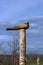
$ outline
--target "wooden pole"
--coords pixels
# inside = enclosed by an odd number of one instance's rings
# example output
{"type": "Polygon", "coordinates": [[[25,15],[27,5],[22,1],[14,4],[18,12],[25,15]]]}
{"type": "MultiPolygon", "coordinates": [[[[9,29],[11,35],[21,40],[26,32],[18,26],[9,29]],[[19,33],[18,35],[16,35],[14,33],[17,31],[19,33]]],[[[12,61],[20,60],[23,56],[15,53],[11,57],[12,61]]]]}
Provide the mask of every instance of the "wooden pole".
{"type": "Polygon", "coordinates": [[[40,62],[39,56],[38,54],[37,57],[37,65],[40,65],[39,60],[40,62]]]}
{"type": "Polygon", "coordinates": [[[26,56],[26,29],[30,28],[29,27],[29,23],[27,21],[26,23],[12,27],[13,28],[7,28],[7,30],[20,30],[20,48],[19,53],[20,51],[19,56],[19,65],[26,65],[26,58],[25,60],[26,56]]]}
{"type": "Polygon", "coordinates": [[[26,30],[25,29],[21,29],[20,32],[20,50],[19,61],[19,65],[25,65],[26,63],[25,56],[26,58],[26,30]]]}

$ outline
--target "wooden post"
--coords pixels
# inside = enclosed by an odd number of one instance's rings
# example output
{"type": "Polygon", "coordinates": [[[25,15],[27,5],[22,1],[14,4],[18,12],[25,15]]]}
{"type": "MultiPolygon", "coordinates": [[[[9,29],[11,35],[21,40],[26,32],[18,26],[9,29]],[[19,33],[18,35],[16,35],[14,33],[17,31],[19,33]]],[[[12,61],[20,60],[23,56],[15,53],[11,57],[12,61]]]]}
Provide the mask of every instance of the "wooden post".
{"type": "Polygon", "coordinates": [[[26,29],[30,28],[29,27],[29,23],[27,21],[26,23],[12,27],[13,28],[7,28],[7,30],[20,30],[20,48],[19,53],[20,51],[19,56],[19,65],[26,65],[26,29]]]}
{"type": "Polygon", "coordinates": [[[40,60],[39,55],[37,55],[37,65],[41,65],[39,63],[40,60]]]}
{"type": "Polygon", "coordinates": [[[20,54],[19,61],[20,65],[25,65],[26,63],[26,59],[25,61],[26,55],[26,30],[25,29],[21,29],[20,32],[20,54]]]}

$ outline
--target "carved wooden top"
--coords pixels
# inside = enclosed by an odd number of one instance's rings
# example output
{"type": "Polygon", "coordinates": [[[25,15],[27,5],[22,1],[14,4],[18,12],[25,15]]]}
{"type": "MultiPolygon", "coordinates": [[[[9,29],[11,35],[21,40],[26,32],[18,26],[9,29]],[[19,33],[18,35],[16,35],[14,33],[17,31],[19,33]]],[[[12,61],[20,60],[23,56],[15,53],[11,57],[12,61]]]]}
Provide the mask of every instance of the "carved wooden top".
{"type": "Polygon", "coordinates": [[[7,30],[17,30],[24,29],[28,29],[29,27],[29,22],[26,22],[26,23],[15,26],[11,28],[7,28],[7,30]]]}

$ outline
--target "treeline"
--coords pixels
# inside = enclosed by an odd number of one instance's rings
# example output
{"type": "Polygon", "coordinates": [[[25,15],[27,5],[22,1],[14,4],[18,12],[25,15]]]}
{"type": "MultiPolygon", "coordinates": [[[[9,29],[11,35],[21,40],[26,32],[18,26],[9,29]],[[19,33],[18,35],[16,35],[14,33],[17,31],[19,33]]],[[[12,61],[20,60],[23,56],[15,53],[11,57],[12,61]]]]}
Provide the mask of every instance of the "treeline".
{"type": "Polygon", "coordinates": [[[0,64],[3,65],[18,65],[19,63],[19,58],[18,54],[13,54],[15,55],[10,54],[12,55],[9,55],[5,54],[7,55],[3,54],[5,55],[0,55],[0,64]]]}
{"type": "Polygon", "coordinates": [[[43,60],[43,55],[33,54],[27,54],[26,56],[27,60],[34,60],[32,61],[37,60],[37,56],[39,56],[40,60],[43,60]]]}
{"type": "MultiPolygon", "coordinates": [[[[13,54],[15,55],[10,54],[12,55],[0,55],[0,64],[5,65],[19,65],[19,54],[13,54]]],[[[40,62],[43,62],[43,55],[37,55],[31,54],[27,54],[26,57],[26,63],[32,63],[30,62],[37,63],[37,56],[39,56],[40,60],[40,62]]]]}

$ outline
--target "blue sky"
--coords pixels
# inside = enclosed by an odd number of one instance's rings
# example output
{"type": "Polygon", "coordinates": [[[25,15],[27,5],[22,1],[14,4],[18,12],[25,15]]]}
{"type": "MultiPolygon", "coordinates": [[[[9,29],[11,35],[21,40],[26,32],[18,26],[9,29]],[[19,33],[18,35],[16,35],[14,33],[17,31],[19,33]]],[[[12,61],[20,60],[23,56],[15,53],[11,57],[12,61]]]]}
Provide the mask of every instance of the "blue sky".
{"type": "MultiPolygon", "coordinates": [[[[34,50],[40,53],[42,53],[43,49],[43,0],[0,0],[0,39],[1,43],[3,41],[7,42],[5,41],[9,41],[10,38],[10,41],[13,37],[14,33],[14,31],[8,31],[10,32],[6,31],[7,26],[8,27],[10,27],[15,25],[16,24],[20,23],[24,23],[26,19],[27,20],[28,20],[30,24],[30,27],[27,31],[27,45],[26,43],[27,49],[28,54],[29,52],[31,52],[29,53],[34,52],[34,50]],[[40,52],[39,50],[40,48],[40,52]],[[12,38],[11,39],[11,37],[12,37],[12,38]]],[[[4,45],[6,46],[5,42],[4,45]]],[[[7,46],[6,50],[8,48],[7,46]]]]}

